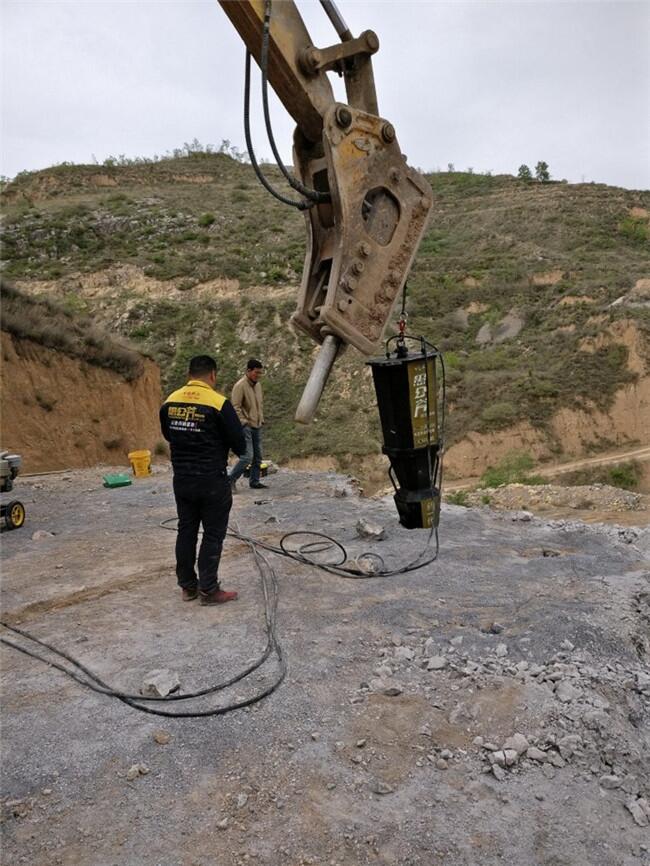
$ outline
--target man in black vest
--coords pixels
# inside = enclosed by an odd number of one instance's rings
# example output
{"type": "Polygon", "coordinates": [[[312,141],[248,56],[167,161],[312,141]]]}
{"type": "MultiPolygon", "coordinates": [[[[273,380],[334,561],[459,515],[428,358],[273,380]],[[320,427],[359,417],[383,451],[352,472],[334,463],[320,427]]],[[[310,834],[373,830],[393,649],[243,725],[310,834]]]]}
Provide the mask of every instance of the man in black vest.
{"type": "Polygon", "coordinates": [[[232,494],[226,471],[229,449],[239,456],[247,449],[240,421],[230,401],[214,390],[217,379],[217,366],[214,358],[204,355],[191,358],[188,383],[169,396],[159,411],[163,437],[170,442],[174,492],[179,520],[176,547],[176,572],[183,600],[192,601],[198,597],[201,605],[219,604],[237,599],[237,592],[221,590],[218,579],[218,569],[232,503],[232,494]],[[203,535],[198,557],[198,582],[195,566],[198,531],[202,523],[203,535]]]}

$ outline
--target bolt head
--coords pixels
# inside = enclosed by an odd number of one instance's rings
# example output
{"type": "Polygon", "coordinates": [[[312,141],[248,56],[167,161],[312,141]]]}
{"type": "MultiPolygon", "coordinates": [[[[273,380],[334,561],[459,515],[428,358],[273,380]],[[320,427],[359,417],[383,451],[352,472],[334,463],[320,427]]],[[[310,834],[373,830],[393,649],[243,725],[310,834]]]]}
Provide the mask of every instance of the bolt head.
{"type": "Polygon", "coordinates": [[[399,272],[395,270],[392,270],[388,272],[387,280],[390,286],[396,286],[399,284],[400,276],[399,272]]]}
{"type": "Polygon", "coordinates": [[[369,257],[371,252],[371,246],[366,242],[362,242],[359,246],[358,250],[359,254],[365,258],[369,257]]]}
{"type": "Polygon", "coordinates": [[[315,71],[318,69],[321,61],[321,54],[319,50],[313,46],[311,46],[304,50],[303,57],[304,63],[310,70],[315,71]]]}
{"type": "Polygon", "coordinates": [[[364,272],[364,263],[360,260],[355,260],[352,264],[351,268],[354,273],[358,275],[364,272]]]}
{"type": "Polygon", "coordinates": [[[392,143],[395,139],[395,130],[392,124],[386,121],[382,126],[381,131],[382,137],[386,143],[392,143]]]}
{"type": "Polygon", "coordinates": [[[367,46],[372,52],[376,52],[379,48],[379,39],[376,33],[372,30],[368,30],[364,32],[365,41],[367,46]]]}
{"type": "Polygon", "coordinates": [[[350,110],[345,106],[339,105],[336,110],[335,116],[338,126],[344,129],[348,128],[352,122],[352,114],[350,110]]]}

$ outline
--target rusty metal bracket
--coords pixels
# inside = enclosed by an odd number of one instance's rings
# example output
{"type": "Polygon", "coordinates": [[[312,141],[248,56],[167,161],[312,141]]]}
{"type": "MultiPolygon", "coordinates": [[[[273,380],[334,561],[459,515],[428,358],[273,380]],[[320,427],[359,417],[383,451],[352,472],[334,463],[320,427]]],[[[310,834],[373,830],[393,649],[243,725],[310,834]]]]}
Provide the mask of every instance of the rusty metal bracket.
{"type": "Polygon", "coordinates": [[[367,56],[375,54],[379,48],[379,39],[373,30],[366,30],[359,37],[325,48],[320,49],[314,46],[309,46],[302,51],[299,57],[300,66],[305,74],[314,76],[321,72],[334,71],[343,74],[345,61],[361,56],[367,56]]]}

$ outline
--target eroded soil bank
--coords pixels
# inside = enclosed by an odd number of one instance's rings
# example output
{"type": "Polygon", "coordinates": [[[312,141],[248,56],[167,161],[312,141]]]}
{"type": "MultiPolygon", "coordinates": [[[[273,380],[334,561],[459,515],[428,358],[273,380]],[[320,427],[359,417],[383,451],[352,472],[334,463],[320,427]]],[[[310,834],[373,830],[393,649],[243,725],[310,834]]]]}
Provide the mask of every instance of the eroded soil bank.
{"type": "Polygon", "coordinates": [[[153,452],[161,437],[158,420],[158,411],[162,399],[159,368],[153,361],[142,357],[142,373],[131,381],[110,370],[93,365],[27,339],[19,339],[2,330],[0,334],[3,360],[1,381],[2,401],[2,447],[22,455],[24,473],[30,473],[95,465],[101,462],[121,462],[128,467],[127,453],[132,450],[147,449],[153,452]]]}

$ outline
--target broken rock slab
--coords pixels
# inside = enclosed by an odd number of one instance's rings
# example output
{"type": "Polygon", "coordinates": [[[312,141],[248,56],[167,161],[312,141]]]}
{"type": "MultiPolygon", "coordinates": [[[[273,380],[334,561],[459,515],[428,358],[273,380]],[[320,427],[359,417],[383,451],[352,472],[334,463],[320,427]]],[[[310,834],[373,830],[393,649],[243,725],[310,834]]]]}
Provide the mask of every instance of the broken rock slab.
{"type": "Polygon", "coordinates": [[[362,518],[357,521],[356,527],[357,535],[361,538],[369,540],[381,540],[385,538],[385,528],[377,524],[372,523],[363,518],[362,518]]]}
{"type": "Polygon", "coordinates": [[[568,703],[576,699],[581,696],[582,692],[576,688],[567,680],[563,680],[558,683],[555,692],[556,696],[561,703],[568,703]]]}
{"type": "Polygon", "coordinates": [[[625,805],[628,810],[631,814],[637,826],[646,827],[650,826],[650,803],[644,796],[636,799],[634,798],[630,799],[625,805]]]}
{"type": "Polygon", "coordinates": [[[180,680],[178,674],[167,669],[157,669],[150,672],[145,676],[140,691],[143,696],[160,697],[164,697],[176,691],[180,688],[180,680]]]}
{"type": "Polygon", "coordinates": [[[415,653],[413,649],[409,647],[405,646],[400,646],[395,649],[394,655],[397,660],[405,661],[409,661],[414,659],[415,653]]]}
{"type": "Polygon", "coordinates": [[[370,786],[370,790],[374,793],[380,795],[386,795],[394,792],[394,788],[390,785],[380,780],[371,782],[370,786]]]}
{"type": "Polygon", "coordinates": [[[163,729],[154,731],[153,735],[152,735],[155,742],[160,745],[164,745],[168,744],[171,740],[171,734],[163,729]]]}
{"type": "Polygon", "coordinates": [[[502,746],[503,751],[514,750],[519,757],[529,749],[529,743],[525,736],[519,733],[516,733],[507,739],[502,746]]]}
{"type": "Polygon", "coordinates": [[[133,781],[140,776],[147,775],[149,772],[149,768],[143,764],[139,763],[131,766],[127,772],[126,777],[127,781],[133,781]]]}
{"type": "Polygon", "coordinates": [[[518,759],[518,753],[513,749],[504,749],[489,753],[488,756],[490,763],[495,764],[501,767],[509,767],[514,765],[518,759]]]}
{"type": "Polygon", "coordinates": [[[526,757],[530,759],[539,763],[545,763],[547,760],[547,754],[542,750],[536,747],[529,747],[526,753],[526,757]]]}

